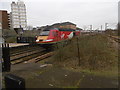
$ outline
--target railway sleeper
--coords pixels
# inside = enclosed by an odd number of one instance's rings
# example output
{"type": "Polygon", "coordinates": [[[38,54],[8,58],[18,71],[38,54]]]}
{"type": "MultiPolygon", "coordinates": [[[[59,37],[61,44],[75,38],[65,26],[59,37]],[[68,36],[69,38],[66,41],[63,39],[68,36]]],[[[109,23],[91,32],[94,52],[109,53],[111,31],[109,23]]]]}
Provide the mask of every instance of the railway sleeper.
{"type": "Polygon", "coordinates": [[[29,56],[35,53],[38,53],[42,51],[38,50],[35,50],[37,51],[33,51],[31,52],[25,53],[18,55],[10,57],[10,60],[13,61],[23,58],[27,56],[29,56]]]}
{"type": "MultiPolygon", "coordinates": [[[[22,58],[14,60],[16,61],[11,61],[11,63],[12,65],[21,63],[27,61],[28,61],[39,56],[40,56],[41,52],[42,51],[38,52],[37,52],[24,57],[22,58]]],[[[46,51],[44,50],[43,50],[42,53],[46,51]]]]}
{"type": "Polygon", "coordinates": [[[35,48],[26,49],[22,50],[19,52],[11,54],[10,56],[13,56],[21,54],[26,53],[31,51],[40,49],[40,47],[33,47],[35,48]]]}
{"type": "Polygon", "coordinates": [[[37,46],[29,46],[27,47],[15,48],[10,48],[10,54],[13,54],[18,53],[24,51],[28,49],[35,48],[41,48],[37,46]]]}

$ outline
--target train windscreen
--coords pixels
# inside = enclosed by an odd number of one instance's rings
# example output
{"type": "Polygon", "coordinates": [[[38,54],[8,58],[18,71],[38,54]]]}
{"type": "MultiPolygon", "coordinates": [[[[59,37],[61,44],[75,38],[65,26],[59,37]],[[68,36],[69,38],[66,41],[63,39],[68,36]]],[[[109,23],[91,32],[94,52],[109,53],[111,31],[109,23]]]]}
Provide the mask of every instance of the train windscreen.
{"type": "Polygon", "coordinates": [[[50,31],[44,31],[40,33],[40,36],[48,36],[50,31]]]}

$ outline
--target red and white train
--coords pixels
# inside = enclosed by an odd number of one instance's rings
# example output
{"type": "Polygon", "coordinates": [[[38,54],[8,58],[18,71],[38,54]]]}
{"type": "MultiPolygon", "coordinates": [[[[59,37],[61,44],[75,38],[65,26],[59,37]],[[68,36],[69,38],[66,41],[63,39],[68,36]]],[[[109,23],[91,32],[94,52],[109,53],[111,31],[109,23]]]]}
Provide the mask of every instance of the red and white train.
{"type": "Polygon", "coordinates": [[[64,40],[67,40],[73,38],[75,36],[76,36],[80,35],[80,31],[79,30],[67,29],[53,28],[55,29],[46,30],[42,31],[38,37],[37,35],[36,43],[45,44],[50,44],[60,42],[64,40]]]}

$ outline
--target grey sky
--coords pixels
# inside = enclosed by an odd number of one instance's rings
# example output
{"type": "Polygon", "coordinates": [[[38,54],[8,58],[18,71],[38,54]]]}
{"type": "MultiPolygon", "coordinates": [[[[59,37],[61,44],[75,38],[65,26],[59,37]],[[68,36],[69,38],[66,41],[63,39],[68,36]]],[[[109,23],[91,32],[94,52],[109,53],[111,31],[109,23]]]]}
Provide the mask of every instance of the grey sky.
{"type": "MultiPolygon", "coordinates": [[[[95,29],[98,28],[102,25],[104,26],[105,23],[109,23],[108,25],[112,27],[115,27],[115,23],[116,25],[118,21],[118,1],[120,0],[21,0],[25,2],[27,10],[27,17],[28,25],[37,26],[50,25],[56,23],[68,21],[75,23],[79,27],[84,28],[85,26],[89,27],[89,25],[93,25],[94,30],[95,29]]],[[[0,9],[4,9],[10,11],[10,3],[13,1],[18,1],[16,0],[0,0],[0,9]]]]}

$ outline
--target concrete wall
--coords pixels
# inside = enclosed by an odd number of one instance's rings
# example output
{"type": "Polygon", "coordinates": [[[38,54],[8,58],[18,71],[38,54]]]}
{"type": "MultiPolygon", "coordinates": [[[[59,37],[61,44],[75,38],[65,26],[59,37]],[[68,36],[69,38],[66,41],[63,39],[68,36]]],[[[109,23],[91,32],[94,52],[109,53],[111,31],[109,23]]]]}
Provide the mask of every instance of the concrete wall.
{"type": "Polygon", "coordinates": [[[0,11],[0,22],[2,25],[2,11],[0,11]]]}

